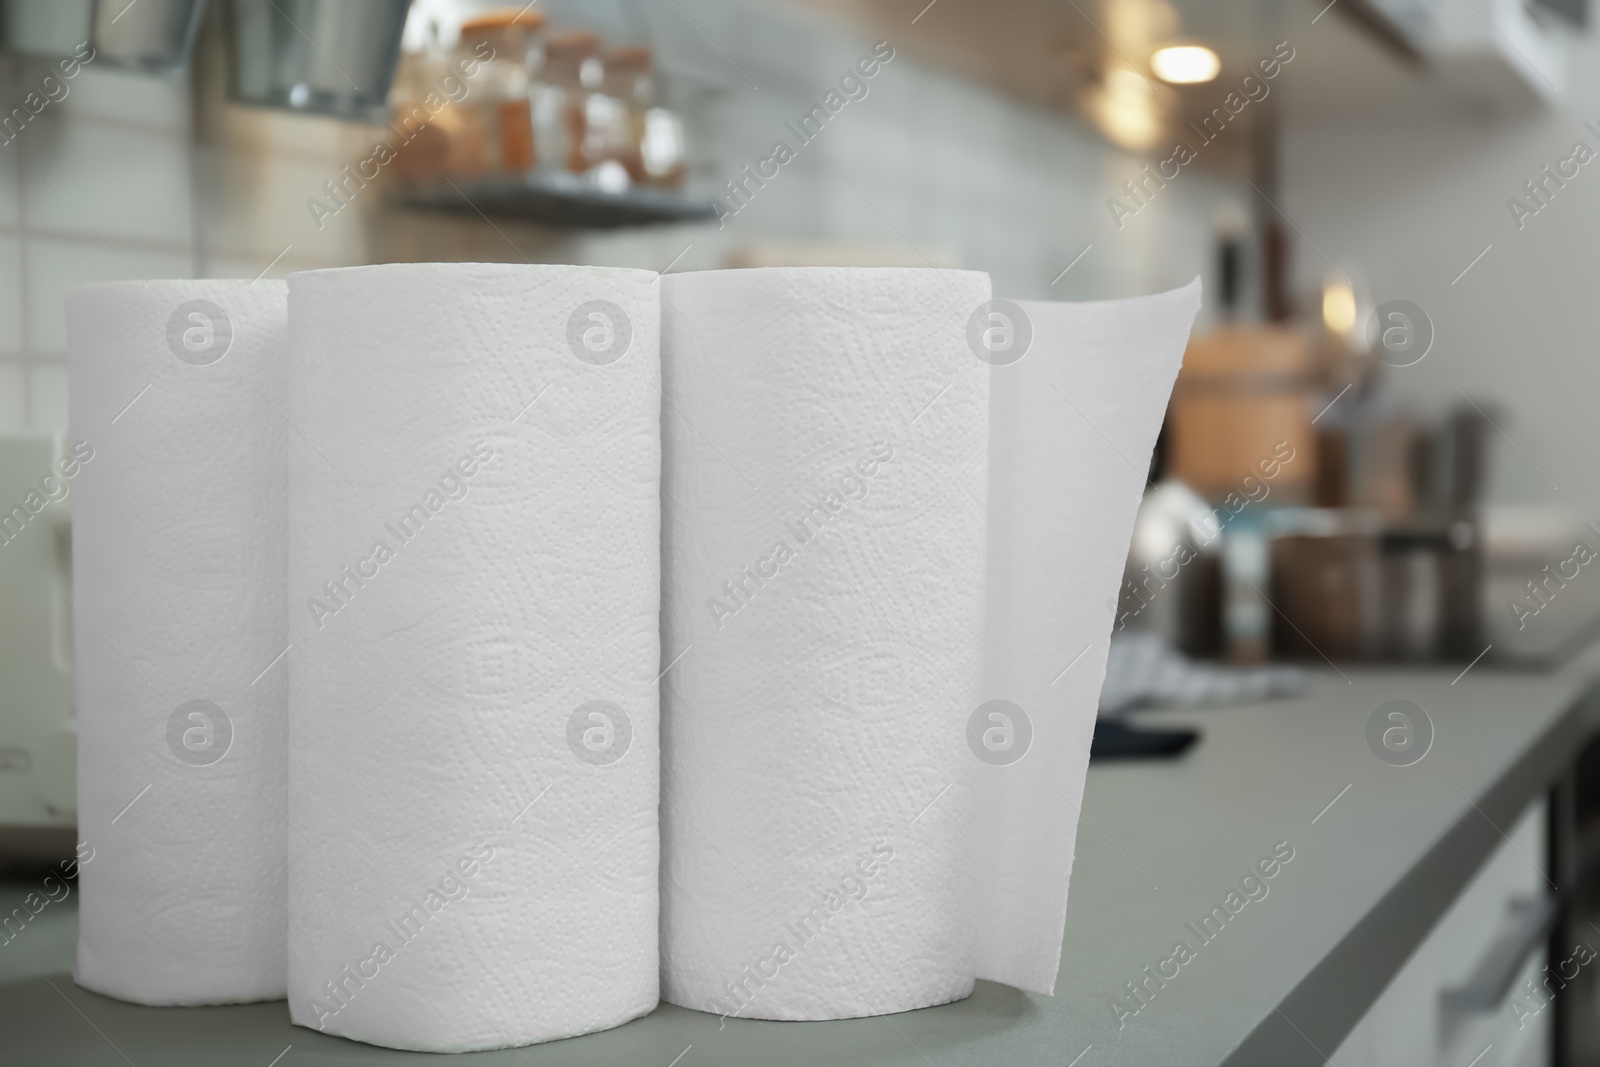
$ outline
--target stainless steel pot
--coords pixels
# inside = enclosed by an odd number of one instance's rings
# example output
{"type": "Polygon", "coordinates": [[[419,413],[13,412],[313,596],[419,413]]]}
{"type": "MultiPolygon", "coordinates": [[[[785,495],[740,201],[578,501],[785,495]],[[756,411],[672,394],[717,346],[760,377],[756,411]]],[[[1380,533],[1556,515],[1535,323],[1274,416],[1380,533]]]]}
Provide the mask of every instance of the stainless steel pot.
{"type": "Polygon", "coordinates": [[[1113,631],[1127,629],[1151,631],[1162,636],[1175,648],[1189,656],[1212,657],[1221,653],[1221,526],[1214,513],[1199,496],[1180,482],[1169,479],[1147,490],[1136,517],[1113,631]]]}

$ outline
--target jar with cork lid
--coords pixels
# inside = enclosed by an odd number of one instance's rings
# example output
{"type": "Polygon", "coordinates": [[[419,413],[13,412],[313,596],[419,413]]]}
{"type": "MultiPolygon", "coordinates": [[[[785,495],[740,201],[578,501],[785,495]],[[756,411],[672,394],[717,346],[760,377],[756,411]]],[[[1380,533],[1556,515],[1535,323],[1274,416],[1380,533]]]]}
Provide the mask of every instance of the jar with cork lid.
{"type": "Polygon", "coordinates": [[[532,113],[530,71],[538,61],[540,35],[546,19],[541,11],[506,7],[489,10],[470,19],[461,26],[459,48],[483,61],[470,92],[477,102],[467,109],[474,118],[475,132],[482,143],[482,169],[492,172],[521,173],[535,168],[539,154],[532,113]]]}
{"type": "Polygon", "coordinates": [[[535,136],[541,146],[539,170],[587,174],[598,161],[590,156],[588,101],[601,88],[605,78],[598,36],[584,31],[569,31],[549,36],[544,40],[543,61],[532,87],[532,113],[535,136]]]}

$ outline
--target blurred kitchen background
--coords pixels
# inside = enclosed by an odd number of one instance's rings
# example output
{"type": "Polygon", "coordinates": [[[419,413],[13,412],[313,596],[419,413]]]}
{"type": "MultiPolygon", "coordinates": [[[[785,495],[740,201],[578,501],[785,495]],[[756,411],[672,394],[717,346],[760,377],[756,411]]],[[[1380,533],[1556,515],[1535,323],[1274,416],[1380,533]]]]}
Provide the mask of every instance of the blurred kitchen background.
{"type": "MultiPolygon", "coordinates": [[[[714,0],[543,2],[520,9],[458,0],[5,1],[0,70],[0,282],[0,479],[11,502],[67,443],[61,293],[72,284],[129,277],[276,277],[298,269],[394,260],[571,261],[676,270],[804,263],[956,266],[990,271],[999,295],[1080,299],[1142,294],[1205,278],[1206,303],[1172,404],[1115,614],[1117,633],[1200,661],[1490,661],[1538,667],[1577,647],[1600,610],[1600,584],[1583,573],[1600,546],[1600,477],[1583,446],[1599,372],[1586,296],[1600,229],[1587,163],[1600,147],[1600,54],[1583,0],[1345,0],[1329,5],[1111,0],[1099,4],[714,0]]],[[[68,610],[68,496],[1,553],[4,693],[25,712],[2,720],[0,790],[6,823],[72,819],[68,610]]],[[[1178,683],[1170,694],[1133,694],[1130,703],[1194,697],[1178,683]]]]}
{"type": "MultiPolygon", "coordinates": [[[[397,260],[569,261],[676,270],[809,263],[952,266],[986,270],[1007,297],[1090,299],[1154,292],[1202,275],[1207,298],[1163,432],[1119,603],[1097,606],[1117,619],[1105,711],[1295,691],[1295,672],[1238,669],[1267,662],[1487,662],[1537,670],[1580,648],[1600,608],[1600,584],[1585,573],[1600,543],[1600,477],[1583,446],[1598,382],[1586,271],[1600,256],[1600,185],[1586,166],[1600,145],[1600,53],[1584,0],[1342,0],[1325,6],[1258,2],[859,0],[548,0],[519,9],[461,0],[5,0],[0,3],[0,185],[0,490],[19,502],[68,441],[61,293],[86,281],[165,276],[265,277],[308,268],[397,260]]],[[[0,723],[0,825],[66,827],[72,819],[68,493],[0,551],[0,673],[11,710],[0,723]]]]}
{"type": "MultiPolygon", "coordinates": [[[[0,502],[22,502],[68,440],[62,292],[79,283],[145,277],[280,277],[294,270],[384,261],[477,260],[592,263],[670,270],[791,264],[930,265],[988,270],[998,296],[1079,300],[1148,294],[1203,277],[1206,298],[1151,473],[1119,603],[1093,606],[1115,617],[1115,650],[1103,712],[1296,693],[1302,665],[1429,664],[1543,671],[1587,643],[1600,600],[1600,467],[1594,463],[1600,188],[1600,49],[1587,0],[892,0],[542,0],[525,8],[452,0],[0,0],[0,502]]],[[[56,856],[74,821],[68,493],[0,541],[0,851],[56,856]]]]}

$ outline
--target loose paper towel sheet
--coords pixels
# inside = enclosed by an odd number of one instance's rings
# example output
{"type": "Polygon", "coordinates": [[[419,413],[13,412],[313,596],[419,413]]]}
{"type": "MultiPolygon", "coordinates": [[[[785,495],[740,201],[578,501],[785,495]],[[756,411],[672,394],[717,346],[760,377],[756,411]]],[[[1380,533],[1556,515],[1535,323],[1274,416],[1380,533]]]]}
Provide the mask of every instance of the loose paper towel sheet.
{"type": "Polygon", "coordinates": [[[820,1019],[891,1013],[962,998],[979,976],[1050,993],[1059,961],[1068,872],[1114,597],[1149,457],[1198,301],[1198,284],[1161,297],[1096,305],[991,304],[987,275],[961,272],[809,269],[712,272],[663,278],[664,444],[664,656],[681,657],[663,679],[663,998],[682,1006],[752,1018],[820,1019]],[[1008,366],[978,340],[997,323],[1008,345],[1030,332],[1027,355],[1008,366]]]}
{"type": "Polygon", "coordinates": [[[974,872],[976,976],[1041,993],[1052,993],[1059,968],[1068,883],[1100,689],[1103,681],[1118,588],[1153,449],[1200,300],[1199,280],[1181,289],[1145,298],[1090,303],[1016,302],[1031,331],[1031,344],[1022,359],[991,371],[989,555],[987,579],[986,700],[1003,699],[1022,709],[1033,736],[1021,759],[1002,765],[975,764],[977,833],[968,862],[974,872]]]}
{"type": "Polygon", "coordinates": [[[282,997],[285,983],[285,675],[279,657],[287,644],[284,598],[286,424],[274,405],[282,402],[286,353],[285,289],[281,282],[186,281],[95,285],[66,294],[71,454],[82,462],[72,482],[73,566],[74,634],[82,902],[74,976],[80,985],[106,994],[153,1005],[220,1003],[282,997]]]}
{"type": "Polygon", "coordinates": [[[650,1011],[657,1003],[659,563],[659,367],[657,282],[651,272],[577,267],[460,264],[375,266],[291,275],[292,357],[289,415],[298,432],[290,448],[290,837],[289,1008],[295,1023],[391,1047],[452,1052],[518,1045],[604,1029],[650,1011]]]}

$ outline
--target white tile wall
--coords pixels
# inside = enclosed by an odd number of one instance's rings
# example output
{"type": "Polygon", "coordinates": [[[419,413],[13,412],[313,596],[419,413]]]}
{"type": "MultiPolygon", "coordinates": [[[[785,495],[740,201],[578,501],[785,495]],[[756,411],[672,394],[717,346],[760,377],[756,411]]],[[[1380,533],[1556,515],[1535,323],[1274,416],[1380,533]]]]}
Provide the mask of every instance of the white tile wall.
{"type": "Polygon", "coordinates": [[[24,244],[24,268],[28,277],[26,350],[34,359],[65,358],[65,328],[60,307],[65,290],[77,285],[105,281],[185,277],[194,275],[193,254],[120,242],[115,248],[99,238],[55,238],[29,237],[24,244]]]}
{"type": "MultiPolygon", "coordinates": [[[[0,227],[16,227],[20,220],[20,137],[0,146],[0,227]]],[[[0,74],[0,91],[5,91],[6,84],[3,74],[0,74]]]]}
{"type": "Polygon", "coordinates": [[[21,356],[23,348],[23,320],[21,244],[16,236],[0,231],[0,358],[21,356]]]}
{"type": "Polygon", "coordinates": [[[188,157],[184,142],[168,134],[96,120],[77,120],[45,111],[16,140],[22,154],[23,227],[30,231],[132,240],[187,249],[193,241],[188,157]]]}
{"type": "Polygon", "coordinates": [[[371,129],[321,117],[300,115],[273,109],[238,106],[228,108],[225,121],[217,132],[219,140],[233,148],[318,159],[339,158],[346,149],[351,132],[371,129]]]}
{"type": "MultiPolygon", "coordinates": [[[[68,84],[68,95],[58,104],[50,104],[51,111],[59,110],[60,116],[76,121],[97,120],[183,137],[189,126],[189,95],[183,83],[170,79],[119,71],[96,65],[91,60],[68,84]]],[[[48,66],[31,62],[24,72],[25,80],[33,73],[39,78],[49,72],[48,66]]]]}
{"type": "Polygon", "coordinates": [[[64,433],[66,423],[65,333],[60,299],[67,288],[89,282],[193,275],[195,266],[191,176],[188,158],[188,92],[180,83],[86,66],[65,80],[51,59],[11,57],[0,61],[0,91],[7,109],[52,74],[67,88],[0,149],[0,432],[64,433]]]}
{"type": "Polygon", "coordinates": [[[365,261],[366,243],[362,202],[381,195],[373,185],[359,191],[351,207],[319,221],[306,203],[314,197],[330,207],[337,206],[325,195],[323,184],[337,177],[344,160],[332,152],[324,159],[247,151],[208,152],[205,167],[208,201],[206,247],[211,254],[256,264],[252,277],[288,246],[297,261],[333,266],[365,261]]]}
{"type": "MultiPolygon", "coordinates": [[[[1209,270],[1209,217],[1215,203],[1249,190],[1241,184],[1188,172],[1151,213],[1117,233],[1103,207],[1110,188],[1137,171],[1139,162],[1058,115],[1027,107],[957,78],[919,67],[901,53],[872,80],[867,98],[851,103],[728,227],[688,226],[602,233],[545,231],[507,221],[394,211],[376,184],[318,230],[306,204],[343,165],[365,156],[385,130],[220,103],[220,80],[205,81],[199,110],[184,84],[88,65],[71,83],[71,91],[0,154],[0,426],[29,415],[42,424],[61,417],[62,292],[72,284],[140,276],[254,277],[276,259],[270,274],[386,259],[598,262],[662,269],[689,246],[675,270],[717,267],[744,248],[805,241],[873,247],[915,257],[912,244],[939,263],[991,271],[998,291],[1019,297],[1095,298],[1153,291],[1209,270]],[[1051,280],[1090,242],[1095,249],[1055,286],[1051,280]],[[189,142],[193,113],[205,116],[192,163],[189,142]]],[[[721,85],[703,152],[712,186],[769,153],[774,139],[795,140],[782,124],[811,108],[870,45],[811,13],[745,0],[680,0],[649,13],[661,63],[721,85]],[[758,80],[755,93],[716,47],[758,80]],[[716,39],[713,48],[688,19],[716,39]]],[[[0,59],[0,103],[15,98],[50,69],[44,61],[0,59]]],[[[588,8],[574,0],[551,0],[552,17],[584,18],[588,8]]]]}
{"type": "MultiPolygon", "coordinates": [[[[0,227],[16,227],[20,216],[19,195],[19,176],[20,152],[14,140],[0,145],[0,227]]],[[[11,57],[0,55],[0,101],[8,108],[22,97],[17,88],[17,61],[11,57]]]]}
{"type": "Polygon", "coordinates": [[[28,391],[26,369],[23,364],[11,362],[0,362],[0,435],[18,435],[26,433],[29,429],[27,414],[28,391]]]}
{"type": "Polygon", "coordinates": [[[63,363],[36,363],[28,366],[28,413],[29,429],[53,433],[62,433],[67,425],[67,370],[63,363]]]}

